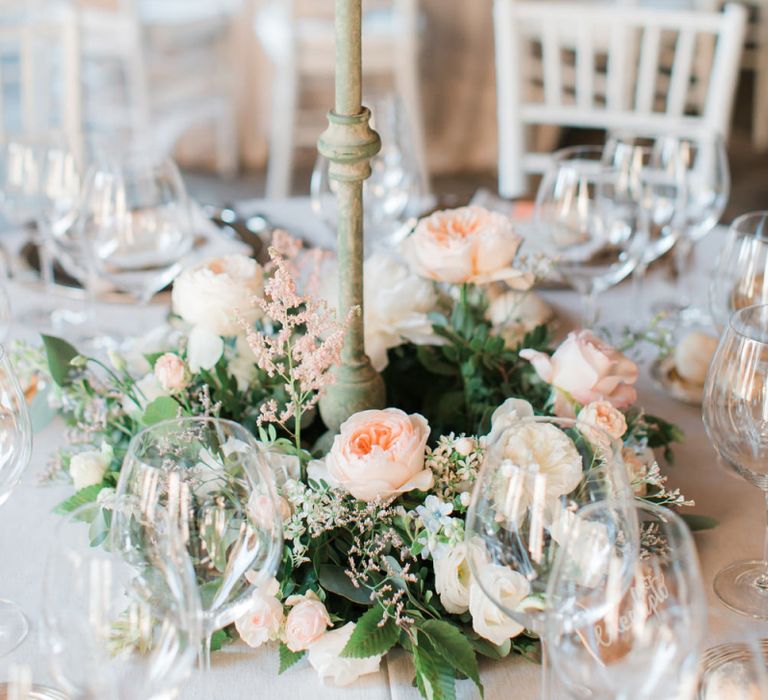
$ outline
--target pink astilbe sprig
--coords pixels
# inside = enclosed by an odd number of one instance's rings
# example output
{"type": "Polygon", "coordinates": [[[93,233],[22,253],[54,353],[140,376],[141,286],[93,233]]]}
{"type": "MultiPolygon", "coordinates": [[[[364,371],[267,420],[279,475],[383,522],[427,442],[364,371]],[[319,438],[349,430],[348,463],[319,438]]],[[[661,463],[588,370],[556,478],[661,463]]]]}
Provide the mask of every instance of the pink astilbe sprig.
{"type": "MultiPolygon", "coordinates": [[[[315,405],[324,389],[334,381],[331,369],[340,362],[345,333],[351,316],[339,322],[334,311],[324,301],[299,293],[290,263],[278,248],[274,246],[269,249],[272,273],[264,287],[264,295],[253,300],[261,309],[267,323],[272,325],[272,333],[261,332],[247,326],[247,341],[255,357],[257,366],[271,378],[278,377],[284,381],[288,402],[281,409],[274,399],[267,400],[260,408],[258,421],[260,425],[266,423],[277,423],[288,430],[287,422],[293,418],[295,443],[300,447],[301,415],[315,405]]],[[[282,251],[291,247],[282,245],[282,251]]]]}

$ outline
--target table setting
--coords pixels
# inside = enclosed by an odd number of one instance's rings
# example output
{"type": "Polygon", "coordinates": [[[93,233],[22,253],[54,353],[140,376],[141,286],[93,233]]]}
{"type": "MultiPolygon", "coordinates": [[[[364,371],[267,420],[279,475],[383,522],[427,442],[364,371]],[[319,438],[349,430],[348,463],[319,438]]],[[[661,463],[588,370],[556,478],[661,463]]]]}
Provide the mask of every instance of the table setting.
{"type": "Polygon", "coordinates": [[[319,141],[311,197],[195,203],[175,162],[147,139],[2,138],[0,180],[4,221],[0,312],[0,696],[18,700],[129,700],[282,697],[308,692],[319,698],[541,698],[545,700],[713,700],[768,698],[768,536],[753,536],[767,509],[768,287],[765,274],[765,212],[744,212],[728,226],[720,225],[732,188],[724,137],[718,130],[645,136],[611,129],[601,143],[571,146],[552,152],[531,200],[510,201],[483,191],[455,206],[405,193],[407,148],[382,142],[362,101],[361,2],[337,0],[335,103],[319,141]]]}

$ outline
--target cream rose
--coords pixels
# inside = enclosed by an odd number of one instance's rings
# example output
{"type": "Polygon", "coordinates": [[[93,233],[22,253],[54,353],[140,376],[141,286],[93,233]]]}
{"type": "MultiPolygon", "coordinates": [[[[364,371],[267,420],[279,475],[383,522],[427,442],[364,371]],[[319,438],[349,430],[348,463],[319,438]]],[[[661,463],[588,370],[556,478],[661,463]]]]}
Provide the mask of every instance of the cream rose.
{"type": "Polygon", "coordinates": [[[510,218],[474,205],[453,210],[440,211],[420,221],[413,233],[403,243],[404,255],[416,273],[426,278],[453,284],[470,283],[479,284],[502,280],[515,289],[529,289],[534,280],[532,273],[515,269],[512,265],[521,241],[520,237],[515,233],[510,218]]]}
{"type": "Polygon", "coordinates": [[[389,408],[382,410],[367,410],[355,414],[342,424],[323,466],[316,463],[310,466],[310,472],[313,477],[345,489],[360,500],[369,501],[379,498],[385,499],[415,489],[426,491],[433,485],[433,473],[425,467],[425,449],[430,430],[426,419],[418,414],[408,415],[399,409],[389,408]]]}
{"type": "Polygon", "coordinates": [[[457,545],[448,549],[439,557],[434,560],[435,588],[446,611],[453,614],[462,614],[469,609],[469,590],[472,579],[468,559],[467,542],[462,542],[457,545]]]}
{"type": "Polygon", "coordinates": [[[342,657],[341,653],[348,642],[355,628],[355,623],[350,622],[341,628],[327,632],[309,648],[308,657],[309,663],[323,680],[330,679],[338,686],[346,686],[356,681],[360,676],[372,673],[376,673],[379,669],[382,655],[363,658],[342,657]]]}
{"type": "Polygon", "coordinates": [[[250,301],[252,297],[261,295],[263,291],[263,270],[254,260],[242,255],[231,255],[213,259],[184,271],[174,281],[172,295],[172,306],[175,313],[192,326],[202,328],[215,335],[222,336],[235,336],[242,333],[240,319],[249,324],[255,322],[260,315],[260,309],[250,301]]]}
{"type": "Polygon", "coordinates": [[[511,521],[518,521],[537,498],[536,506],[547,507],[562,496],[571,493],[582,480],[582,459],[572,440],[558,426],[543,422],[523,421],[509,427],[486,450],[486,460],[490,465],[499,465],[498,491],[495,496],[504,515],[511,521]]]}
{"type": "Polygon", "coordinates": [[[598,428],[615,440],[620,440],[628,428],[625,416],[608,401],[595,401],[588,404],[579,412],[577,420],[577,428],[587,436],[599,443],[605,442],[601,433],[589,428],[598,428]]]}
{"type": "Polygon", "coordinates": [[[69,472],[76,490],[80,490],[89,486],[101,483],[108,468],[113,458],[113,451],[110,445],[102,443],[100,450],[83,451],[72,456],[69,468],[69,472]]]}
{"type": "Polygon", "coordinates": [[[507,428],[525,418],[533,417],[534,411],[530,403],[522,399],[513,398],[509,398],[494,411],[491,418],[491,432],[482,441],[487,445],[494,443],[504,432],[507,428]]]}
{"type": "Polygon", "coordinates": [[[499,293],[495,287],[491,287],[488,295],[490,302],[487,312],[487,318],[491,321],[496,333],[503,337],[507,346],[513,348],[523,341],[525,334],[532,331],[537,327],[550,321],[554,314],[552,307],[532,291],[523,291],[509,290],[499,293]]]}
{"type": "MultiPolygon", "coordinates": [[[[482,637],[498,645],[520,634],[524,627],[504,613],[485,593],[478,583],[474,582],[470,585],[469,600],[469,611],[471,615],[473,630],[482,637]]],[[[516,609],[530,592],[530,584],[523,575],[506,567],[488,563],[479,572],[483,585],[493,598],[498,601],[507,609],[516,609]]]]}
{"type": "Polygon", "coordinates": [[[686,381],[699,386],[704,386],[709,366],[717,348],[718,340],[714,337],[698,331],[693,331],[685,336],[676,347],[674,351],[674,362],[677,373],[686,381]]]}
{"type": "Polygon", "coordinates": [[[291,596],[286,600],[286,604],[293,607],[286,618],[285,627],[285,642],[290,650],[296,652],[306,650],[323,636],[327,627],[332,623],[324,605],[311,590],[306,596],[291,596]]]}
{"type": "Polygon", "coordinates": [[[279,585],[276,579],[272,578],[264,584],[253,594],[249,611],[246,615],[235,621],[236,628],[243,641],[251,647],[256,648],[269,641],[277,640],[284,618],[283,606],[276,596],[279,590],[279,585]]]}
{"type": "Polygon", "coordinates": [[[607,400],[616,408],[626,408],[636,401],[637,393],[633,385],[638,379],[638,370],[636,364],[614,348],[602,342],[590,331],[571,332],[552,356],[529,349],[521,350],[520,356],[529,360],[542,380],[554,387],[555,391],[554,413],[559,416],[575,417],[574,403],[585,405],[594,401],[607,400]]]}
{"type": "Polygon", "coordinates": [[[172,353],[165,353],[156,360],[154,368],[154,374],[163,389],[172,393],[183,391],[189,383],[190,376],[189,371],[183,359],[172,353]]]}

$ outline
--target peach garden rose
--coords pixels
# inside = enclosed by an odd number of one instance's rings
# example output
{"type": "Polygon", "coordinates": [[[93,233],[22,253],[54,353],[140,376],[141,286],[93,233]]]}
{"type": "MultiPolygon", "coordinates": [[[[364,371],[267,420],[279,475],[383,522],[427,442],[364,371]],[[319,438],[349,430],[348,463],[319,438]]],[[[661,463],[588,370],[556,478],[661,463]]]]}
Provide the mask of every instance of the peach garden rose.
{"type": "Polygon", "coordinates": [[[521,350],[520,356],[530,361],[541,379],[555,388],[554,414],[561,417],[575,417],[575,404],[585,405],[595,401],[607,401],[617,409],[627,408],[637,400],[637,393],[634,385],[639,375],[636,364],[616,349],[602,342],[590,331],[571,332],[552,356],[530,349],[521,350]]]}
{"type": "Polygon", "coordinates": [[[429,279],[452,284],[473,283],[478,285],[502,280],[515,289],[528,289],[533,283],[532,273],[516,269],[512,264],[522,239],[515,233],[510,218],[477,206],[470,206],[451,210],[439,211],[420,221],[413,233],[403,244],[403,253],[416,273],[429,279]]]}
{"type": "Polygon", "coordinates": [[[342,424],[323,466],[316,463],[310,466],[310,474],[316,479],[323,479],[332,485],[341,487],[360,500],[371,501],[377,498],[385,499],[414,489],[427,490],[433,485],[433,473],[425,467],[425,450],[430,428],[425,418],[418,414],[409,415],[399,409],[389,408],[382,410],[367,410],[355,414],[342,424]]]}

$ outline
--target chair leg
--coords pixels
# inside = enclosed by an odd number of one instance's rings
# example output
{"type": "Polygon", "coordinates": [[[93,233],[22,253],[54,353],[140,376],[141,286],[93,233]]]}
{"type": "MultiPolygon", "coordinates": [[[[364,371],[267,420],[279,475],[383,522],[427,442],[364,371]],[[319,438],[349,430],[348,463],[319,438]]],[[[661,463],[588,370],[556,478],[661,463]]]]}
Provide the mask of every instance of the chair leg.
{"type": "Polygon", "coordinates": [[[296,119],[297,87],[297,75],[295,67],[292,63],[276,65],[273,75],[272,100],[268,164],[266,188],[266,196],[270,199],[279,199],[288,197],[291,191],[294,151],[294,134],[296,119]]]}

